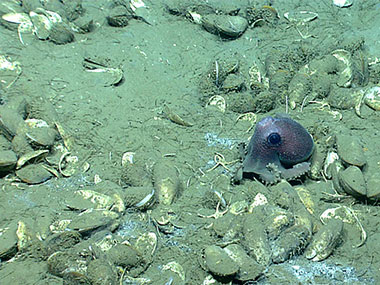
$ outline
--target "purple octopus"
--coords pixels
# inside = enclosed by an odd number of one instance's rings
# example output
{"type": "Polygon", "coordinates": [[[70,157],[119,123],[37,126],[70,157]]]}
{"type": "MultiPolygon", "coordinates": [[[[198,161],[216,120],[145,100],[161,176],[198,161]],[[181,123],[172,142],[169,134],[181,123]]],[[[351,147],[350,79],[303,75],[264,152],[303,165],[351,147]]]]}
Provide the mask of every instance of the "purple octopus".
{"type": "Polygon", "coordinates": [[[256,126],[255,131],[249,143],[246,155],[243,162],[242,169],[244,177],[248,174],[254,175],[258,175],[260,179],[267,183],[275,183],[281,179],[292,180],[306,173],[310,168],[310,163],[306,162],[312,155],[314,148],[313,140],[311,136],[304,127],[295,121],[285,116],[277,116],[275,117],[267,117],[258,122],[256,126]]]}

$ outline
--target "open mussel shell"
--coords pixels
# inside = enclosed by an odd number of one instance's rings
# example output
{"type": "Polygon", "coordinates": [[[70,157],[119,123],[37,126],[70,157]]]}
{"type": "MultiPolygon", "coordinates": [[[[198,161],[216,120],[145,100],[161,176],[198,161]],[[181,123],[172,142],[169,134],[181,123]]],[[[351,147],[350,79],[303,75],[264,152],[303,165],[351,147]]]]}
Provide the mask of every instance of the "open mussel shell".
{"type": "Polygon", "coordinates": [[[82,170],[84,172],[87,170],[86,165],[81,163],[79,160],[78,156],[73,155],[69,152],[68,151],[64,151],[61,156],[59,160],[58,167],[59,171],[63,176],[68,177],[72,176],[75,173],[82,170]]]}
{"type": "Polygon", "coordinates": [[[337,65],[338,71],[337,70],[338,78],[336,84],[340,87],[350,87],[353,79],[353,71],[352,58],[350,52],[343,49],[338,49],[334,51],[333,50],[332,55],[339,61],[340,65],[337,65]]]}
{"type": "Polygon", "coordinates": [[[1,55],[0,56],[0,75],[1,79],[0,90],[8,88],[14,84],[21,74],[22,70],[20,62],[16,61],[10,61],[12,60],[8,57],[1,55]]]}
{"type": "Polygon", "coordinates": [[[49,19],[49,18],[44,15],[40,14],[35,13],[37,12],[32,11],[28,14],[33,24],[34,28],[34,32],[37,37],[41,40],[45,40],[49,38],[50,32],[51,27],[52,29],[52,24],[49,19]]]}
{"type": "Polygon", "coordinates": [[[43,159],[49,152],[48,150],[38,150],[36,151],[31,151],[24,154],[20,156],[21,157],[17,160],[17,164],[16,169],[19,169],[26,164],[31,162],[37,160],[43,159]]]}
{"type": "Polygon", "coordinates": [[[33,25],[28,15],[22,11],[16,11],[18,10],[13,11],[10,9],[4,8],[4,3],[0,3],[0,24],[8,29],[23,32],[23,30],[32,30],[33,25]]]}

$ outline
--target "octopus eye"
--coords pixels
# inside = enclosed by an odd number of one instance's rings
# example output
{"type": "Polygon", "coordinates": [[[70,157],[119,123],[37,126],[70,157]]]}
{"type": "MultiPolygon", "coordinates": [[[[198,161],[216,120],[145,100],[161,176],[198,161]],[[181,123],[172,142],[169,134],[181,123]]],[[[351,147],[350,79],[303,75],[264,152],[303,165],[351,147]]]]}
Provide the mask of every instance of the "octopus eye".
{"type": "Polygon", "coordinates": [[[271,146],[275,146],[280,144],[281,142],[281,136],[277,133],[272,133],[267,137],[267,141],[271,146]]]}

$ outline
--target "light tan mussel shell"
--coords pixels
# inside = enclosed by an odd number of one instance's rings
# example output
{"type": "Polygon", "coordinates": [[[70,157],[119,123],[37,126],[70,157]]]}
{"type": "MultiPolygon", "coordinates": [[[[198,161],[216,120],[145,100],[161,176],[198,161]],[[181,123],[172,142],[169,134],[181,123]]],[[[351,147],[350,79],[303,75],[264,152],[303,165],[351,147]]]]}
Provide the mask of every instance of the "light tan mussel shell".
{"type": "Polygon", "coordinates": [[[154,232],[146,232],[139,236],[134,245],[137,251],[143,256],[146,261],[152,261],[153,256],[156,250],[158,241],[157,236],[154,232]]]}
{"type": "Polygon", "coordinates": [[[82,189],[74,192],[74,195],[70,198],[66,200],[66,204],[70,209],[77,210],[84,210],[93,208],[94,209],[103,209],[112,211],[116,213],[122,213],[125,211],[125,207],[124,202],[119,193],[110,193],[110,196],[91,189],[82,189]]]}
{"type": "Polygon", "coordinates": [[[0,73],[1,81],[0,90],[10,88],[17,80],[21,74],[22,70],[20,62],[16,61],[12,61],[9,57],[2,55],[0,55],[0,73]]]}

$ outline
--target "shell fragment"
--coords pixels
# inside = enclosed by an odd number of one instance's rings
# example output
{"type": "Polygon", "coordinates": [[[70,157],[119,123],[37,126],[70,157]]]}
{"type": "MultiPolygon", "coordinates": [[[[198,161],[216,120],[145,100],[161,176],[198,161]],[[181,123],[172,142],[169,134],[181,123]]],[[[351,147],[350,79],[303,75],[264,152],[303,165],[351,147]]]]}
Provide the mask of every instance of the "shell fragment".
{"type": "Polygon", "coordinates": [[[10,58],[6,56],[2,55],[0,55],[0,83],[4,83],[5,84],[5,88],[10,88],[17,80],[20,76],[22,72],[21,66],[19,62],[18,61],[14,61],[12,62],[10,58]]]}

